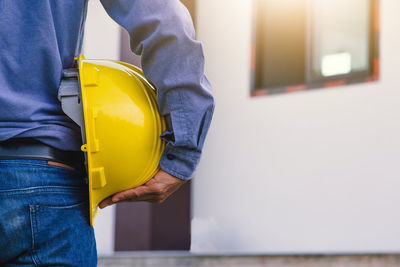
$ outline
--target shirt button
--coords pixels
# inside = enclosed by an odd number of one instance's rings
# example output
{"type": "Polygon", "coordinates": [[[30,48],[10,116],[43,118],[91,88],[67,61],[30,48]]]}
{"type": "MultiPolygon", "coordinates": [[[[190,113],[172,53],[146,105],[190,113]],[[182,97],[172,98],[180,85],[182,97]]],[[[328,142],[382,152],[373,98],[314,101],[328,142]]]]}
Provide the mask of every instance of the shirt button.
{"type": "Polygon", "coordinates": [[[167,154],[167,158],[170,160],[172,160],[176,159],[176,156],[172,154],[167,154]]]}

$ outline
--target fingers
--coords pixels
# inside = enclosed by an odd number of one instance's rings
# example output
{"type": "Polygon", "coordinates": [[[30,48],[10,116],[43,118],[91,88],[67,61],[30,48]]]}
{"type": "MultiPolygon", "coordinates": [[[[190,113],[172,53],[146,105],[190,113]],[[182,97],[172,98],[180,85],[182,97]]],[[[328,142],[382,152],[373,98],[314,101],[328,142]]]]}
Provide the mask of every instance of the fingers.
{"type": "Polygon", "coordinates": [[[127,201],[147,201],[153,203],[159,204],[164,202],[168,197],[182,186],[186,182],[171,175],[161,170],[145,184],[136,188],[130,189],[117,193],[110,197],[102,201],[99,206],[101,208],[120,202],[127,201]]]}
{"type": "Polygon", "coordinates": [[[135,188],[126,190],[118,193],[111,197],[113,202],[126,201],[140,201],[140,199],[147,196],[152,194],[153,192],[149,189],[151,188],[147,188],[146,185],[145,185],[135,188]]]}
{"type": "Polygon", "coordinates": [[[159,204],[163,202],[169,195],[165,189],[157,185],[151,185],[145,184],[145,185],[132,189],[127,190],[116,194],[112,197],[112,202],[115,203],[126,201],[134,202],[135,201],[146,201],[159,204]]]}
{"type": "Polygon", "coordinates": [[[154,189],[150,188],[145,185],[135,188],[131,189],[120,192],[112,196],[107,198],[100,203],[99,206],[102,209],[108,206],[119,202],[128,201],[134,202],[135,201],[148,201],[154,203],[158,203],[158,197],[159,193],[158,192],[154,192],[154,189]]]}

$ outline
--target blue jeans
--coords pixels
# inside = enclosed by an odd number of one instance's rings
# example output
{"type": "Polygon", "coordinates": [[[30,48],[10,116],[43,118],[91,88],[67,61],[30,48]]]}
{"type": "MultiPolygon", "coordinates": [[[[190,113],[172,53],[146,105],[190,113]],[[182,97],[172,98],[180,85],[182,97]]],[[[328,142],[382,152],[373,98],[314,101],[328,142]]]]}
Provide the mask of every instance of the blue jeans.
{"type": "Polygon", "coordinates": [[[88,194],[87,186],[84,180],[84,174],[76,171],[49,165],[45,160],[0,160],[0,266],[97,266],[97,258],[96,247],[93,228],[89,225],[88,214],[88,194]]]}

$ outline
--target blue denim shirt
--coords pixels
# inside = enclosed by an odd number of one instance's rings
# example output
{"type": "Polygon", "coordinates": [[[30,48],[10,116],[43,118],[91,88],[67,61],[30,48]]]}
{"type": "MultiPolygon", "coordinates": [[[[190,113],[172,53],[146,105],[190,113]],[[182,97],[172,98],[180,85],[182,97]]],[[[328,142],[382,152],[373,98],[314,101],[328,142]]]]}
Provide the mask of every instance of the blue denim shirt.
{"type": "MultiPolygon", "coordinates": [[[[78,38],[81,20],[84,15],[85,0],[64,1],[46,0],[27,1],[19,0],[0,0],[0,72],[0,141],[11,138],[32,137],[52,146],[65,150],[79,150],[81,145],[79,128],[62,112],[57,96],[63,69],[71,67],[78,43],[78,38]]],[[[189,13],[179,0],[101,0],[105,9],[112,18],[129,32],[131,37],[131,48],[134,53],[142,55],[142,68],[147,78],[157,87],[160,113],[171,118],[172,128],[161,136],[168,142],[160,162],[160,167],[167,172],[181,179],[190,179],[199,161],[205,137],[211,121],[214,105],[211,86],[204,74],[204,57],[201,44],[194,39],[194,30],[189,13]]]]}

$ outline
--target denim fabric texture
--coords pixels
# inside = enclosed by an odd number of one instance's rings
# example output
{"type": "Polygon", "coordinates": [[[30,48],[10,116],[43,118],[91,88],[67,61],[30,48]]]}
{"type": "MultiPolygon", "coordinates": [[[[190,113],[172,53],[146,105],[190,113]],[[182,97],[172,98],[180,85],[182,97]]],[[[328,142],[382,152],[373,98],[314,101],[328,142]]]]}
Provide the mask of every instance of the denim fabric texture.
{"type": "MultiPolygon", "coordinates": [[[[81,20],[85,13],[84,8],[87,0],[60,1],[50,0],[30,1],[0,0],[0,92],[0,141],[12,138],[35,138],[51,146],[64,150],[80,150],[81,143],[80,128],[62,112],[61,105],[56,97],[64,69],[74,67],[74,58],[79,42],[81,20]]],[[[131,50],[142,57],[142,67],[145,75],[157,89],[159,108],[162,115],[171,117],[172,129],[161,136],[168,142],[160,164],[163,170],[181,179],[191,178],[200,158],[204,142],[211,120],[214,108],[214,100],[211,86],[204,73],[204,56],[201,43],[195,40],[195,32],[189,12],[179,0],[100,0],[108,15],[128,31],[131,37],[131,50]]]]}
{"type": "Polygon", "coordinates": [[[93,228],[89,225],[88,210],[88,190],[82,173],[76,171],[48,165],[47,161],[39,160],[0,160],[0,266],[97,266],[97,260],[96,247],[93,228]]]}

